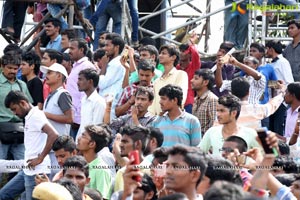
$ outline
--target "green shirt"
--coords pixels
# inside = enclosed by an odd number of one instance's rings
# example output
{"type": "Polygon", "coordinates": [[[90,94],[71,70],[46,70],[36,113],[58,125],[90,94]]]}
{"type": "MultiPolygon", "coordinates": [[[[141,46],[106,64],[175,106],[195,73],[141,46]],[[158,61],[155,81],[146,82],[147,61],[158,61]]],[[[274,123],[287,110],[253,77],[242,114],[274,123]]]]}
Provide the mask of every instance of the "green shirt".
{"type": "Polygon", "coordinates": [[[14,122],[18,122],[22,121],[20,118],[13,114],[11,110],[5,107],[5,99],[7,95],[11,90],[15,90],[22,91],[28,98],[31,103],[33,102],[32,98],[27,87],[26,83],[20,80],[16,79],[17,80],[13,83],[9,82],[2,72],[0,75],[0,122],[10,122],[8,121],[14,122]]]}
{"type": "MultiPolygon", "coordinates": [[[[156,68],[155,69],[154,73],[155,73],[154,77],[152,78],[152,82],[154,82],[157,78],[161,77],[164,72],[164,66],[162,64],[158,64],[156,68]]],[[[139,72],[135,71],[131,73],[129,77],[129,84],[132,85],[134,83],[139,81],[138,73],[139,72]]]]}
{"type": "Polygon", "coordinates": [[[107,164],[100,158],[96,158],[96,159],[89,163],[89,172],[90,182],[88,186],[90,188],[98,190],[102,195],[104,199],[110,199],[112,192],[112,178],[108,168],[107,170],[107,164]]]}

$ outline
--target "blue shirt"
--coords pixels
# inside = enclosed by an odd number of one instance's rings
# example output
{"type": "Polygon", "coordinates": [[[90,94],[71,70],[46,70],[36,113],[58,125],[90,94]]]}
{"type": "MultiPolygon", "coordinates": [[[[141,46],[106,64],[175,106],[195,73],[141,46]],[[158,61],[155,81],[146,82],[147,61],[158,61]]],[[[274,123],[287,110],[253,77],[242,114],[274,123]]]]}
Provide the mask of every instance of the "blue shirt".
{"type": "Polygon", "coordinates": [[[172,121],[169,117],[167,112],[163,116],[159,116],[153,123],[153,127],[158,128],[161,130],[164,136],[164,140],[162,146],[165,147],[170,147],[176,144],[181,144],[189,146],[198,146],[200,142],[201,136],[201,128],[199,120],[193,115],[190,114],[185,112],[182,112],[182,114],[172,121]]]}
{"type": "Polygon", "coordinates": [[[60,52],[62,50],[61,43],[61,36],[60,34],[52,41],[50,40],[47,45],[46,48],[47,49],[52,49],[56,50],[60,52]]]}
{"type": "Polygon", "coordinates": [[[258,71],[264,75],[266,79],[266,84],[265,91],[263,95],[263,99],[258,103],[262,104],[266,104],[269,100],[269,93],[268,82],[271,80],[276,80],[274,81],[278,80],[278,79],[275,72],[274,68],[269,64],[267,64],[263,66],[259,66],[257,69],[257,71],[258,71]]]}

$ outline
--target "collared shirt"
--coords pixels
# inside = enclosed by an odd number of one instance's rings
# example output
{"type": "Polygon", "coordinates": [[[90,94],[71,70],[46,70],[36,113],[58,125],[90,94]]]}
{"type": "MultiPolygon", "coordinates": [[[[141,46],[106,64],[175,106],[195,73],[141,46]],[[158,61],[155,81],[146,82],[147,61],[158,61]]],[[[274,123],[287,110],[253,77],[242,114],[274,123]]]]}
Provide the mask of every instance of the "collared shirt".
{"type": "Polygon", "coordinates": [[[108,94],[111,95],[115,96],[122,88],[122,85],[125,74],[125,69],[122,65],[120,61],[121,56],[117,56],[108,63],[107,70],[105,75],[100,75],[99,86],[99,94],[103,97],[108,94]]]}
{"type": "Polygon", "coordinates": [[[97,90],[93,90],[95,91],[88,97],[84,95],[81,101],[81,118],[80,127],[76,137],[76,141],[81,136],[84,131],[84,127],[88,125],[95,125],[99,124],[103,122],[104,112],[105,114],[106,103],[103,97],[102,97],[98,94],[97,90]]]}
{"type": "Polygon", "coordinates": [[[218,102],[218,97],[213,93],[209,90],[208,90],[200,97],[196,97],[194,102],[193,107],[192,114],[196,116],[199,120],[201,125],[201,133],[204,135],[207,130],[211,127],[212,127],[213,123],[216,118],[216,106],[218,102]]]}
{"type": "Polygon", "coordinates": [[[182,88],[183,93],[183,97],[182,104],[184,105],[186,100],[188,88],[188,78],[187,73],[181,70],[177,70],[176,68],[172,68],[172,70],[165,76],[163,76],[159,78],[155,81],[153,86],[154,90],[154,98],[153,102],[151,106],[149,106],[148,111],[152,113],[153,114],[158,115],[161,111],[161,109],[159,101],[160,101],[159,90],[163,87],[169,84],[173,84],[178,86],[182,88]]]}
{"type": "MultiPolygon", "coordinates": [[[[217,156],[221,156],[222,153],[220,151],[223,145],[225,139],[223,138],[222,131],[223,125],[219,126],[215,126],[210,128],[204,135],[200,143],[200,149],[206,153],[208,153],[211,148],[212,150],[212,154],[217,156]]],[[[238,133],[235,135],[244,139],[247,144],[249,150],[250,148],[257,147],[261,149],[263,149],[261,147],[256,140],[256,138],[257,134],[255,130],[251,128],[240,126],[238,128],[238,133]]]]}
{"type": "Polygon", "coordinates": [[[52,49],[56,50],[60,52],[62,48],[61,45],[61,36],[60,34],[52,41],[50,40],[46,46],[46,49],[52,49]]]}
{"type": "MultiPolygon", "coordinates": [[[[191,86],[191,82],[190,82],[194,75],[196,70],[198,70],[201,66],[200,57],[195,45],[190,45],[187,51],[189,51],[191,55],[191,60],[187,68],[184,70],[182,70],[187,72],[189,82],[188,87],[187,98],[185,104],[186,105],[193,104],[194,100],[194,91],[193,91],[191,86]]],[[[180,68],[180,64],[179,64],[175,67],[179,70],[181,70],[180,68]]]]}
{"type": "Polygon", "coordinates": [[[293,48],[293,43],[290,43],[286,48],[283,53],[283,56],[289,61],[291,68],[294,80],[295,81],[300,81],[300,46],[300,41],[295,48],[294,46],[293,48]]]}
{"type": "MultiPolygon", "coordinates": [[[[135,82],[137,83],[133,83],[133,84],[126,87],[124,89],[118,102],[116,106],[120,106],[125,104],[131,97],[133,94],[134,96],[137,89],[139,86],[139,82],[135,82]]],[[[130,108],[125,114],[130,114],[131,112],[130,108]]],[[[153,88],[153,85],[149,85],[151,86],[147,86],[153,88]]]]}
{"type": "Polygon", "coordinates": [[[286,121],[285,130],[285,137],[286,137],[290,138],[294,132],[294,131],[297,121],[299,115],[298,111],[300,107],[299,105],[298,109],[297,107],[293,112],[291,106],[287,111],[286,121]]]}
{"type": "Polygon", "coordinates": [[[197,146],[199,143],[201,139],[201,128],[199,120],[193,115],[185,112],[183,111],[180,116],[173,120],[170,119],[168,113],[166,113],[162,116],[159,116],[153,123],[153,127],[158,128],[161,130],[164,136],[164,140],[162,146],[165,147],[170,147],[176,144],[181,144],[189,146],[197,146]]]}
{"type": "Polygon", "coordinates": [[[73,67],[70,74],[67,80],[66,88],[69,92],[71,94],[73,103],[74,119],[74,123],[80,124],[81,118],[81,100],[84,95],[85,95],[84,92],[80,92],[78,89],[77,80],[78,82],[78,75],[80,71],[84,69],[91,68],[95,69],[95,66],[89,61],[87,57],[84,57],[82,58],[73,64],[73,67]]]}
{"type": "MultiPolygon", "coordinates": [[[[122,116],[118,118],[113,119],[110,125],[109,125],[111,129],[118,132],[121,127],[125,125],[134,125],[133,120],[131,114],[127,114],[127,115],[122,116]]],[[[149,112],[148,112],[142,117],[138,118],[139,123],[143,126],[145,126],[145,127],[151,124],[156,118],[157,117],[153,115],[149,112]]]]}
{"type": "Polygon", "coordinates": [[[275,71],[276,75],[278,79],[279,80],[283,80],[286,85],[290,83],[294,82],[294,80],[292,72],[291,66],[288,60],[281,55],[283,54],[281,54],[276,57],[277,59],[275,60],[274,58],[274,62],[270,63],[273,67],[275,71]]]}
{"type": "Polygon", "coordinates": [[[241,111],[238,120],[238,124],[243,126],[256,129],[257,128],[261,127],[261,120],[273,114],[279,107],[283,101],[283,96],[284,95],[280,94],[275,97],[271,99],[270,100],[267,104],[250,104],[246,101],[242,101],[241,104],[241,111]]]}
{"type": "Polygon", "coordinates": [[[11,110],[8,108],[6,108],[4,102],[7,95],[11,90],[15,90],[22,91],[28,98],[31,103],[33,102],[32,98],[26,85],[26,83],[20,80],[16,79],[15,82],[12,83],[9,81],[7,79],[3,74],[4,73],[0,73],[0,122],[10,122],[8,121],[17,122],[23,121],[20,118],[13,114],[11,110]]]}

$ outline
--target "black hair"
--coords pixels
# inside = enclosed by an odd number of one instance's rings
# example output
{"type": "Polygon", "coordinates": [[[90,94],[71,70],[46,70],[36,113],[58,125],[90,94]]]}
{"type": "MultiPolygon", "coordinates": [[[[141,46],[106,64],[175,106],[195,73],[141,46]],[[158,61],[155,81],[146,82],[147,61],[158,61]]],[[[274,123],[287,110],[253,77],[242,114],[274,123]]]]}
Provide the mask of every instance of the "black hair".
{"type": "Polygon", "coordinates": [[[288,92],[296,97],[297,100],[300,101],[300,82],[292,82],[294,83],[290,83],[287,87],[288,92]]]}
{"type": "Polygon", "coordinates": [[[295,25],[299,30],[300,28],[300,21],[294,19],[289,21],[288,20],[287,26],[291,26],[289,25],[295,24],[295,25]]]}
{"type": "Polygon", "coordinates": [[[64,151],[67,151],[71,153],[75,150],[76,150],[76,145],[73,138],[71,136],[63,135],[62,136],[58,136],[58,137],[54,142],[52,146],[52,150],[55,151],[57,151],[61,149],[64,149],[64,151]]]}
{"type": "Polygon", "coordinates": [[[196,75],[203,78],[204,80],[208,80],[209,82],[207,86],[208,89],[211,90],[212,90],[215,83],[215,78],[214,74],[211,69],[199,69],[195,71],[195,75],[196,75]]]}
{"type": "Polygon", "coordinates": [[[212,185],[215,182],[219,180],[223,180],[231,182],[234,182],[235,174],[236,173],[235,170],[230,170],[233,168],[233,164],[229,161],[225,159],[221,158],[209,157],[207,160],[207,168],[205,174],[210,180],[210,184],[212,185]]]}
{"type": "Polygon", "coordinates": [[[98,87],[99,79],[99,75],[96,70],[91,68],[86,68],[88,69],[84,69],[79,72],[79,75],[83,75],[85,78],[85,79],[89,80],[93,80],[93,85],[96,89],[98,87]]]}
{"type": "Polygon", "coordinates": [[[164,140],[164,136],[160,129],[158,128],[153,127],[149,127],[150,133],[150,138],[155,138],[157,142],[157,147],[161,147],[162,144],[164,140]]]}
{"type": "Polygon", "coordinates": [[[176,66],[178,64],[179,60],[179,53],[176,46],[174,45],[168,44],[170,45],[162,45],[159,50],[159,54],[160,53],[164,50],[168,50],[167,51],[170,57],[171,56],[176,56],[176,60],[175,58],[173,65],[176,66]]]}
{"type": "Polygon", "coordinates": [[[168,149],[165,147],[160,147],[156,149],[155,149],[152,154],[153,154],[153,159],[157,159],[157,161],[161,164],[167,160],[168,158],[168,149]]]}
{"type": "Polygon", "coordinates": [[[255,43],[251,43],[250,48],[256,48],[261,54],[262,52],[264,56],[265,52],[265,48],[264,45],[260,43],[254,42],[255,43]]]}
{"type": "Polygon", "coordinates": [[[139,86],[136,91],[135,94],[135,96],[140,95],[147,95],[149,100],[149,101],[153,101],[154,97],[154,93],[152,88],[147,87],[139,86]]]}
{"type": "Polygon", "coordinates": [[[28,104],[29,102],[29,101],[25,94],[21,91],[20,91],[13,90],[9,92],[5,98],[4,103],[6,108],[9,108],[11,104],[19,104],[22,100],[27,102],[28,104]]]}
{"type": "Polygon", "coordinates": [[[146,46],[142,46],[139,50],[139,52],[146,51],[148,51],[150,55],[155,55],[155,61],[157,64],[159,55],[157,48],[153,45],[144,45],[146,46]]]}
{"type": "Polygon", "coordinates": [[[69,62],[71,61],[70,55],[67,53],[63,53],[63,60],[69,62]]]}
{"type": "Polygon", "coordinates": [[[69,191],[73,198],[73,200],[82,200],[82,195],[79,187],[72,181],[68,179],[63,177],[54,182],[57,183],[63,186],[69,191]]]}
{"type": "Polygon", "coordinates": [[[83,156],[80,156],[76,155],[71,157],[66,160],[63,166],[63,175],[65,175],[67,169],[72,169],[76,168],[83,172],[88,179],[89,175],[89,167],[87,162],[83,156]]]}
{"type": "Polygon", "coordinates": [[[266,43],[266,47],[271,48],[275,49],[274,50],[277,54],[281,54],[283,49],[283,46],[280,41],[271,40],[266,43]]]}
{"type": "Polygon", "coordinates": [[[139,44],[144,46],[149,45],[156,46],[156,42],[155,39],[152,38],[148,36],[144,37],[139,41],[139,44]]]}
{"type": "Polygon", "coordinates": [[[144,174],[142,178],[141,184],[142,186],[137,188],[143,190],[145,194],[150,193],[148,192],[153,192],[153,198],[152,196],[151,200],[156,200],[157,198],[157,192],[155,184],[154,184],[152,179],[149,175],[145,174],[144,174]]]}
{"type": "Polygon", "coordinates": [[[143,60],[145,59],[141,60],[140,60],[137,67],[139,72],[139,70],[141,70],[145,71],[149,71],[154,72],[155,68],[155,66],[154,62],[148,59],[143,60]]]}
{"type": "Polygon", "coordinates": [[[200,172],[200,176],[197,182],[196,183],[196,188],[201,181],[206,171],[207,165],[205,154],[199,149],[195,147],[192,147],[180,145],[175,145],[170,148],[168,152],[169,156],[172,156],[179,155],[183,156],[184,160],[188,165],[190,171],[199,169],[201,173],[200,172]]]}
{"type": "Polygon", "coordinates": [[[10,43],[12,44],[8,44],[4,49],[3,52],[4,56],[6,54],[14,55],[19,54],[20,56],[23,52],[21,48],[16,44],[10,43]]]}
{"type": "Polygon", "coordinates": [[[1,59],[1,64],[3,67],[10,64],[13,65],[18,65],[18,67],[21,63],[21,55],[8,54],[4,54],[1,59]]]}
{"type": "Polygon", "coordinates": [[[50,59],[52,60],[56,59],[56,63],[61,64],[63,60],[63,54],[60,52],[56,50],[52,49],[47,49],[43,52],[46,53],[47,53],[50,59]]]}
{"type": "Polygon", "coordinates": [[[225,50],[226,54],[228,52],[235,46],[234,43],[230,42],[231,41],[226,41],[222,43],[221,44],[219,48],[220,49],[221,49],[225,50]]]}
{"type": "Polygon", "coordinates": [[[188,50],[189,46],[186,42],[185,44],[181,44],[179,47],[180,52],[184,52],[184,51],[188,50]]]}
{"type": "Polygon", "coordinates": [[[54,27],[59,27],[59,33],[61,30],[61,26],[62,28],[61,21],[60,20],[56,18],[51,17],[47,19],[44,21],[44,23],[45,25],[50,22],[52,23],[54,27]]]}
{"type": "Polygon", "coordinates": [[[98,191],[98,190],[86,187],[85,186],[84,193],[84,194],[88,195],[92,200],[103,200],[102,194],[98,191]]]}
{"type": "Polygon", "coordinates": [[[252,56],[248,56],[243,59],[244,62],[248,60],[249,61],[253,63],[254,64],[258,65],[259,64],[259,60],[252,56]]]}
{"type": "Polygon", "coordinates": [[[106,125],[106,126],[103,124],[99,125],[89,125],[85,127],[86,132],[87,131],[91,138],[91,140],[95,142],[96,144],[95,153],[97,153],[102,149],[105,147],[107,147],[110,141],[111,135],[110,129],[106,128],[108,126],[106,125]]]}
{"type": "Polygon", "coordinates": [[[176,97],[177,101],[177,105],[180,107],[181,107],[183,98],[183,93],[182,89],[178,86],[170,84],[169,84],[165,86],[160,89],[159,94],[161,96],[166,96],[171,100],[175,99],[176,97]]]}
{"type": "Polygon", "coordinates": [[[272,167],[274,168],[278,168],[283,170],[285,174],[286,173],[299,173],[299,168],[298,170],[297,162],[296,164],[292,157],[286,156],[278,156],[280,157],[276,157],[272,167]]]}
{"type": "Polygon", "coordinates": [[[297,176],[300,176],[297,174],[293,173],[287,174],[289,173],[282,173],[284,174],[279,174],[275,175],[275,178],[282,184],[288,187],[290,187],[294,181],[296,181],[297,176]]]}
{"type": "Polygon", "coordinates": [[[279,150],[281,156],[286,156],[290,155],[290,149],[289,145],[281,140],[278,140],[278,144],[279,150]]]}
{"type": "Polygon", "coordinates": [[[238,136],[232,135],[233,136],[229,136],[228,139],[227,137],[225,141],[230,142],[235,142],[237,145],[237,147],[240,153],[245,152],[247,151],[248,147],[248,146],[245,140],[242,138],[238,136]]]}
{"type": "Polygon", "coordinates": [[[62,35],[66,35],[67,36],[69,40],[76,38],[76,34],[74,30],[75,29],[66,29],[62,31],[61,34],[62,35]]]}
{"type": "Polygon", "coordinates": [[[87,41],[85,39],[81,38],[74,38],[69,41],[71,42],[77,42],[77,46],[79,50],[80,49],[83,48],[83,52],[84,56],[86,56],[88,52],[89,48],[88,49],[87,41]]]}
{"type": "Polygon", "coordinates": [[[122,36],[116,33],[110,33],[106,35],[106,40],[111,40],[111,43],[115,46],[119,46],[119,53],[120,55],[123,50],[125,45],[125,41],[123,40],[122,36]]]}
{"type": "Polygon", "coordinates": [[[250,84],[246,78],[244,77],[236,77],[238,78],[234,78],[231,83],[231,93],[240,99],[242,99],[248,95],[249,94],[250,84]]]}
{"type": "Polygon", "coordinates": [[[40,58],[34,51],[28,51],[30,52],[23,53],[22,56],[22,61],[28,62],[29,66],[34,65],[34,74],[37,75],[38,75],[38,74],[40,70],[41,59],[40,58]]]}
{"type": "Polygon", "coordinates": [[[126,135],[130,137],[133,141],[134,143],[140,140],[142,145],[142,147],[141,151],[144,152],[148,142],[148,140],[150,136],[150,132],[149,128],[144,127],[140,126],[131,126],[125,125],[127,126],[121,127],[120,131],[121,135],[126,135]]]}
{"type": "Polygon", "coordinates": [[[105,50],[102,49],[98,49],[94,52],[93,56],[93,60],[96,61],[99,59],[101,59],[106,53],[105,54],[105,50]]]}
{"type": "Polygon", "coordinates": [[[240,114],[241,109],[241,105],[239,101],[241,101],[235,96],[230,94],[226,94],[228,95],[221,96],[218,101],[219,104],[224,106],[225,107],[229,109],[230,113],[233,111],[237,111],[237,113],[235,117],[237,120],[240,114]]]}

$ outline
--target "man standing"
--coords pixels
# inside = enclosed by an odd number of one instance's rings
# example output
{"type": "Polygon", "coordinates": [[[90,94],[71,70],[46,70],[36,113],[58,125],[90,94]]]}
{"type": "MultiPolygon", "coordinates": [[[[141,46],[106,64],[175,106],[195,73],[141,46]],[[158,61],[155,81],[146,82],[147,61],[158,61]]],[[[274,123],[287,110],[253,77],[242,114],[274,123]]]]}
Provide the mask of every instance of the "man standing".
{"type": "Polygon", "coordinates": [[[78,73],[84,69],[90,68],[95,69],[95,66],[90,62],[86,56],[86,55],[88,51],[88,47],[86,41],[83,39],[75,38],[77,39],[72,39],[70,43],[69,52],[71,60],[74,62],[73,67],[69,76],[67,83],[66,88],[70,93],[72,97],[73,103],[74,117],[74,121],[71,126],[71,130],[70,135],[75,139],[80,126],[81,118],[81,100],[84,95],[84,93],[79,91],[77,83],[78,79],[78,73]]]}
{"type": "Polygon", "coordinates": [[[151,81],[154,75],[154,71],[155,67],[153,63],[149,60],[141,60],[138,65],[138,71],[139,81],[132,84],[132,85],[125,87],[121,95],[118,103],[115,109],[116,115],[118,117],[126,114],[130,114],[132,104],[133,106],[135,102],[135,95],[134,95],[136,91],[139,86],[148,87],[152,87],[151,81]]]}
{"type": "Polygon", "coordinates": [[[106,105],[104,98],[99,95],[96,89],[98,87],[99,77],[98,72],[94,69],[89,68],[83,70],[79,72],[78,81],[78,88],[80,92],[85,92],[85,96],[82,98],[81,107],[81,118],[80,127],[75,141],[77,142],[77,139],[81,136],[84,131],[84,127],[88,125],[96,125],[102,123],[105,111],[106,105]]]}
{"type": "Polygon", "coordinates": [[[99,84],[99,94],[103,97],[106,95],[111,95],[115,96],[119,92],[122,87],[123,79],[125,75],[125,69],[122,65],[120,61],[121,57],[120,55],[123,50],[125,45],[124,41],[120,35],[115,33],[111,33],[106,35],[106,38],[104,50],[106,51],[106,55],[109,59],[110,60],[107,66],[104,66],[101,68],[99,84]]]}
{"type": "Polygon", "coordinates": [[[183,94],[182,89],[178,86],[172,85],[170,84],[160,89],[159,93],[160,97],[160,102],[161,108],[164,113],[163,115],[158,117],[153,123],[153,127],[158,128],[163,132],[164,136],[164,140],[162,146],[165,147],[170,147],[178,143],[189,146],[196,146],[199,144],[201,137],[201,127],[199,121],[195,116],[184,111],[182,111],[181,107],[183,98],[183,94]]]}
{"type": "Polygon", "coordinates": [[[5,107],[4,100],[8,93],[12,90],[16,90],[23,91],[26,95],[28,99],[32,102],[32,99],[26,85],[23,81],[17,79],[16,76],[18,71],[19,65],[21,62],[21,58],[17,56],[8,55],[4,55],[1,59],[2,68],[2,72],[0,74],[0,86],[1,90],[0,95],[0,132],[1,136],[0,141],[1,139],[0,146],[0,159],[6,159],[9,152],[12,154],[15,160],[20,160],[24,159],[24,141],[23,137],[19,138],[14,138],[10,141],[2,141],[8,138],[3,138],[1,131],[3,131],[5,125],[5,128],[9,128],[8,125],[12,127],[23,127],[23,123],[21,119],[5,107]]]}
{"type": "Polygon", "coordinates": [[[226,95],[219,98],[217,108],[217,116],[218,122],[223,125],[211,127],[205,134],[200,143],[200,149],[207,153],[212,149],[212,154],[221,156],[221,152],[219,150],[222,148],[224,140],[226,140],[230,136],[234,135],[238,136],[242,138],[246,141],[248,148],[257,147],[261,147],[256,140],[257,134],[254,129],[249,128],[237,125],[237,120],[240,114],[241,106],[238,98],[232,95],[226,95]]]}
{"type": "Polygon", "coordinates": [[[196,116],[198,118],[201,125],[201,133],[205,134],[205,133],[209,128],[213,126],[213,124],[216,119],[216,108],[218,100],[218,97],[214,94],[212,92],[213,86],[215,81],[213,72],[209,69],[201,69],[196,71],[194,76],[191,80],[191,86],[193,90],[197,93],[197,97],[195,99],[193,107],[193,111],[192,114],[196,116]]]}
{"type": "Polygon", "coordinates": [[[32,199],[32,192],[35,186],[34,178],[36,174],[45,173],[50,173],[50,160],[48,154],[50,151],[53,143],[57,137],[58,134],[48,121],[43,111],[39,110],[38,107],[34,107],[30,104],[28,99],[23,92],[19,91],[12,91],[5,97],[5,106],[15,113],[19,118],[25,118],[24,138],[25,152],[25,164],[26,168],[21,171],[0,190],[0,199],[13,199],[25,191],[26,195],[26,199],[32,199]]]}
{"type": "Polygon", "coordinates": [[[295,81],[300,81],[300,56],[299,58],[300,52],[300,44],[299,46],[300,40],[300,23],[294,20],[292,20],[288,22],[288,32],[289,36],[293,38],[293,39],[292,43],[287,46],[283,53],[283,56],[288,60],[290,64],[292,69],[293,75],[295,81]]]}
{"type": "Polygon", "coordinates": [[[183,93],[182,102],[181,100],[182,105],[179,106],[184,106],[187,97],[188,87],[188,78],[187,73],[181,70],[177,70],[174,66],[176,66],[178,62],[179,58],[179,53],[174,45],[163,45],[160,49],[159,59],[161,64],[164,66],[165,70],[162,76],[156,80],[153,87],[154,87],[154,94],[155,94],[153,103],[149,108],[149,112],[156,115],[160,114],[161,110],[160,103],[160,97],[159,92],[161,88],[169,84],[173,84],[177,86],[181,87],[183,93]]]}

